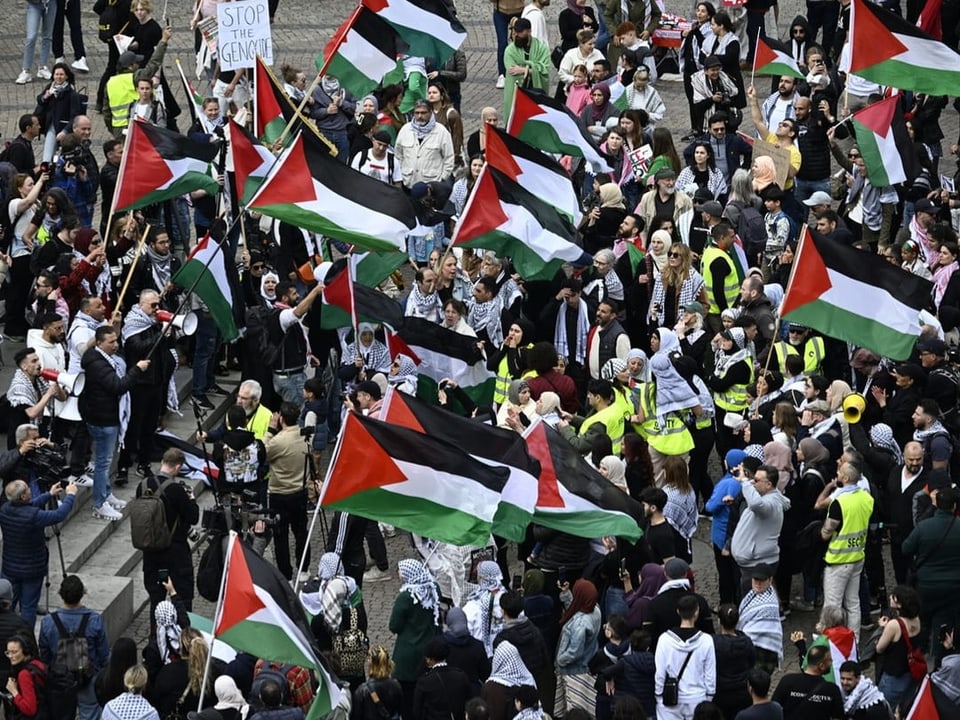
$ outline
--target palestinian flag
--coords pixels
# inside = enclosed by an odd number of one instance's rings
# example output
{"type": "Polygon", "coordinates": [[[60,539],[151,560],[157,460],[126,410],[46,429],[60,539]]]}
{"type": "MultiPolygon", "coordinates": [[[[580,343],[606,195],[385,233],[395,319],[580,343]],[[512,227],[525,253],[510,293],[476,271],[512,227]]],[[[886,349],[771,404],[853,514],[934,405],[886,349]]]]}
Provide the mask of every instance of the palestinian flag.
{"type": "Polygon", "coordinates": [[[538,197],[503,173],[488,164],[483,167],[457,225],[452,241],[454,245],[494,250],[500,256],[510,256],[518,273],[528,280],[552,280],[565,261],[579,267],[590,265],[591,257],[573,242],[578,234],[569,217],[548,202],[538,197]]]}
{"type": "Polygon", "coordinates": [[[641,239],[637,238],[636,242],[625,242],[626,251],[618,257],[615,266],[616,270],[618,274],[624,282],[625,287],[632,283],[634,279],[638,276],[645,261],[645,253],[643,248],[641,239]]]}
{"type": "Polygon", "coordinates": [[[943,43],[931,37],[902,18],[865,0],[852,0],[850,7],[850,27],[848,40],[841,55],[839,69],[879,84],[936,96],[955,94],[960,81],[960,55],[943,43]]]}
{"type": "Polygon", "coordinates": [[[895,360],[904,360],[908,358],[920,333],[919,314],[931,297],[932,283],[889,263],[878,255],[834,243],[804,228],[780,311],[781,318],[816,329],[824,334],[868,349],[895,360]]]}
{"type": "Polygon", "coordinates": [[[853,114],[851,120],[871,184],[877,188],[912,180],[919,176],[921,169],[906,127],[899,97],[893,96],[871,104],[853,114]]]}
{"type": "Polygon", "coordinates": [[[466,40],[467,32],[452,10],[452,5],[440,0],[362,0],[362,5],[375,13],[392,26],[401,37],[409,46],[411,55],[435,58],[438,66],[442,66],[462,44],[466,40]]]}
{"type": "Polygon", "coordinates": [[[626,88],[619,79],[617,79],[608,85],[610,92],[610,102],[621,112],[628,109],[628,99],[626,93],[626,88]]]}
{"type": "Polygon", "coordinates": [[[261,143],[231,118],[228,122],[229,126],[230,140],[234,161],[236,185],[240,195],[240,201],[242,205],[252,197],[263,182],[277,158],[261,143]]]}
{"type": "Polygon", "coordinates": [[[276,568],[244,544],[235,532],[231,532],[226,541],[224,578],[221,596],[214,619],[213,636],[239,651],[248,653],[271,662],[288,663],[314,670],[321,680],[307,716],[308,720],[323,718],[339,703],[341,691],[326,671],[313,644],[313,636],[301,604],[287,581],[276,568]]]}
{"type": "Polygon", "coordinates": [[[492,530],[494,534],[519,542],[523,540],[534,510],[538,492],[537,478],[540,471],[539,463],[530,456],[523,438],[515,432],[491,426],[457,415],[391,388],[387,393],[380,412],[380,419],[444,440],[460,448],[475,459],[485,464],[506,468],[511,473],[502,491],[492,530]]]}
{"type": "Polygon", "coordinates": [[[594,173],[611,172],[611,168],[589,136],[580,126],[577,118],[561,103],[541,92],[517,88],[506,129],[508,133],[546,152],[582,157],[590,164],[594,173]]]}
{"type": "Polygon", "coordinates": [[[396,332],[421,361],[418,367],[418,397],[436,403],[439,382],[446,377],[456,382],[478,407],[489,407],[492,403],[496,375],[487,369],[485,361],[477,348],[477,338],[470,336],[462,335],[423,318],[405,317],[402,322],[402,327],[395,327],[396,332]]]}
{"type": "Polygon", "coordinates": [[[769,37],[762,37],[758,34],[753,69],[753,75],[789,76],[801,79],[806,77],[800,70],[796,61],[791,55],[787,47],[776,39],[769,37]]]}
{"type": "Polygon", "coordinates": [[[397,269],[407,263],[408,257],[405,253],[393,252],[371,252],[349,256],[357,258],[353,283],[348,283],[347,263],[346,259],[337,260],[327,273],[323,295],[324,304],[321,316],[321,328],[336,329],[353,325],[351,318],[355,311],[358,320],[382,323],[391,327],[397,327],[403,323],[402,309],[399,304],[375,288],[397,269]]]}
{"type": "Polygon", "coordinates": [[[200,93],[196,91],[185,75],[179,57],[175,61],[185,94],[188,100],[188,108],[191,114],[191,122],[196,123],[199,118],[203,116],[202,107],[204,98],[200,93]]]}
{"type": "Polygon", "coordinates": [[[397,56],[407,48],[392,26],[375,13],[360,5],[343,24],[315,61],[320,74],[329,74],[337,78],[342,86],[358,97],[362,97],[378,86],[385,75],[396,67],[397,56]]]}
{"type": "Polygon", "coordinates": [[[210,168],[219,151],[218,145],[205,142],[196,142],[169,130],[137,119],[128,128],[129,135],[118,175],[114,201],[114,212],[131,210],[162,202],[198,190],[205,190],[213,197],[221,190],[210,168]]]}
{"type": "Polygon", "coordinates": [[[589,465],[557,431],[542,421],[535,421],[524,433],[530,454],[540,462],[541,468],[534,522],[574,536],[592,538],[609,535],[637,541],[643,534],[637,522],[643,517],[642,508],[638,502],[612,484],[589,465]]]}
{"type": "Polygon", "coordinates": [[[239,311],[239,283],[236,264],[225,257],[230,245],[213,240],[208,232],[193,249],[182,266],[172,278],[173,283],[185,289],[191,289],[206,305],[224,340],[229,342],[239,337],[237,318],[239,311]]]}
{"type": "Polygon", "coordinates": [[[401,190],[367,176],[332,158],[319,143],[305,133],[301,133],[283,153],[255,195],[247,204],[247,209],[255,209],[267,216],[371,250],[397,251],[405,247],[406,237],[417,225],[415,210],[408,196],[401,190]]]}
{"type": "Polygon", "coordinates": [[[296,118],[284,140],[284,147],[291,145],[293,139],[300,130],[306,128],[311,136],[325,144],[331,154],[336,155],[335,147],[319,132],[314,124],[301,113],[297,114],[297,108],[271,70],[258,54],[254,71],[254,96],[253,100],[254,134],[264,145],[272,146],[279,140],[286,126],[292,119],[296,118]]]}
{"type": "Polygon", "coordinates": [[[552,205],[577,224],[582,217],[577,194],[570,176],[558,162],[536,148],[491,125],[486,128],[486,144],[484,157],[487,163],[544,201],[552,205]]]}
{"type": "Polygon", "coordinates": [[[323,485],[319,501],[323,507],[331,507],[376,521],[381,521],[426,537],[457,545],[487,545],[501,494],[509,476],[507,468],[489,466],[472,458],[455,444],[407,428],[348,412],[323,485]]]}

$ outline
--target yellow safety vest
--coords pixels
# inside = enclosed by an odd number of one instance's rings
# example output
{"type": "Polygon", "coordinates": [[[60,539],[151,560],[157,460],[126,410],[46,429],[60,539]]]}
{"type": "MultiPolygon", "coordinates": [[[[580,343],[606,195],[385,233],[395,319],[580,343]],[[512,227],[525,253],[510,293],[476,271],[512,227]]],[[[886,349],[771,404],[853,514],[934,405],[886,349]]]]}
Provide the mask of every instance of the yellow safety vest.
{"type": "Polygon", "coordinates": [[[615,402],[613,404],[587,417],[581,425],[579,435],[584,436],[593,424],[600,423],[604,425],[606,434],[611,438],[613,454],[617,455],[621,452],[624,429],[624,406],[615,402]]]}
{"type": "Polygon", "coordinates": [[[715,406],[721,408],[727,412],[742,413],[749,407],[748,388],[754,381],[754,371],[749,356],[746,361],[750,369],[749,378],[747,383],[735,384],[724,391],[715,393],[714,400],[715,406]]]}
{"type": "MultiPolygon", "coordinates": [[[[505,353],[497,367],[494,392],[494,402],[497,406],[501,405],[507,400],[508,396],[509,385],[515,378],[511,377],[509,371],[509,366],[507,354],[505,353]]],[[[528,349],[533,346],[530,344],[521,349],[528,349]]],[[[520,377],[528,377],[526,373],[520,377]]]]}
{"type": "Polygon", "coordinates": [[[656,386],[654,382],[649,382],[644,384],[640,397],[640,404],[645,418],[639,429],[641,434],[647,441],[650,446],[662,454],[671,456],[682,455],[692,450],[694,446],[693,436],[682,420],[673,413],[668,414],[663,425],[657,420],[656,401],[656,386]]]}
{"type": "MultiPolygon", "coordinates": [[[[713,299],[715,284],[710,267],[715,259],[722,257],[729,266],[729,271],[724,280],[723,293],[726,299],[728,309],[733,306],[739,296],[740,284],[733,258],[726,252],[715,245],[709,245],[704,252],[702,259],[702,274],[709,299],[713,299]]],[[[708,315],[720,315],[721,309],[712,301],[708,310],[708,315]]]]}
{"type": "Polygon", "coordinates": [[[122,73],[111,77],[107,83],[105,92],[106,100],[109,104],[111,112],[111,123],[113,128],[126,128],[129,123],[129,107],[132,102],[138,99],[138,94],[133,79],[133,73],[122,73]]]}
{"type": "Polygon", "coordinates": [[[262,441],[268,433],[272,413],[262,405],[259,405],[257,409],[247,422],[246,429],[254,434],[255,439],[262,441]]]}
{"type": "Polygon", "coordinates": [[[870,493],[861,489],[850,492],[844,492],[833,501],[839,503],[842,513],[842,524],[839,530],[830,540],[825,556],[825,562],[832,565],[853,563],[863,560],[865,556],[865,547],[869,522],[874,506],[874,500],[870,493]]]}
{"type": "MultiPolygon", "coordinates": [[[[813,337],[806,341],[803,349],[804,375],[818,374],[825,355],[825,346],[822,337],[813,337]]],[[[787,356],[793,354],[799,354],[797,347],[785,341],[779,341],[774,344],[773,348],[779,371],[786,374],[785,361],[787,356]]]]}

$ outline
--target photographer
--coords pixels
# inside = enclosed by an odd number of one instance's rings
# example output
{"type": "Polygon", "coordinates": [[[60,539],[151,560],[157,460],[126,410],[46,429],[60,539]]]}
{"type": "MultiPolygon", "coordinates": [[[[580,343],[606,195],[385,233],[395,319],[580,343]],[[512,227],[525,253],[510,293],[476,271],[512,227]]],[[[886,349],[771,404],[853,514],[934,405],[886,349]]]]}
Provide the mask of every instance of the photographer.
{"type": "Polygon", "coordinates": [[[151,601],[150,618],[154,618],[156,606],[167,596],[166,582],[176,587],[185,608],[191,611],[194,588],[194,570],[189,542],[189,533],[200,517],[200,512],[191,490],[176,479],[184,462],[184,454],[179,448],[168,448],[162,455],[159,472],[145,480],[147,488],[157,491],[163,486],[168,485],[160,496],[164,503],[166,520],[172,536],[170,545],[166,550],[143,551],[143,572],[144,586],[151,601]]]}
{"type": "Polygon", "coordinates": [[[44,490],[44,484],[48,487],[60,477],[65,463],[65,458],[62,450],[48,439],[41,437],[38,427],[28,423],[18,425],[13,436],[17,446],[0,455],[0,477],[4,484],[19,478],[25,479],[37,495],[44,490]]]}
{"type": "Polygon", "coordinates": [[[5,493],[7,502],[0,508],[0,530],[3,536],[2,553],[2,577],[10,581],[13,588],[13,607],[19,605],[21,616],[33,628],[44,579],[48,572],[49,555],[44,532],[45,527],[61,523],[68,517],[73,508],[77,487],[73,482],[66,486],[66,495],[55,510],[41,509],[60,493],[61,486],[59,482],[53,484],[48,492],[34,497],[29,485],[21,478],[6,485],[5,493]]]}
{"type": "Polygon", "coordinates": [[[284,402],[271,419],[270,432],[264,440],[270,471],[268,490],[270,507],[278,513],[274,542],[276,564],[281,573],[288,579],[294,579],[294,571],[289,552],[289,533],[292,528],[296,543],[297,561],[303,555],[304,549],[308,549],[306,561],[308,567],[310,561],[308,543],[306,508],[307,500],[304,471],[305,454],[310,450],[299,435],[299,408],[292,403],[284,402]]]}
{"type": "Polygon", "coordinates": [[[71,133],[63,136],[59,143],[60,153],[55,167],[53,186],[64,190],[74,207],[82,227],[88,228],[92,226],[97,190],[98,178],[90,172],[84,161],[84,151],[80,137],[71,133]]]}

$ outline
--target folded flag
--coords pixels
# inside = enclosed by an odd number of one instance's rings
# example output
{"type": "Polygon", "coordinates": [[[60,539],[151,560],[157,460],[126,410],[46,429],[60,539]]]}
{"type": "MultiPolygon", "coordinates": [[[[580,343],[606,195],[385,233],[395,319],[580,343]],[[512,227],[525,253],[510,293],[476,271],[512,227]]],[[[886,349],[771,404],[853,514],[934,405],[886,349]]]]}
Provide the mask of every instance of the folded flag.
{"type": "Polygon", "coordinates": [[[348,412],[323,485],[319,501],[322,506],[338,509],[376,521],[389,523],[399,528],[433,539],[458,545],[485,545],[489,538],[502,492],[510,473],[505,467],[492,467],[472,458],[455,444],[407,428],[348,412]]]}
{"type": "Polygon", "coordinates": [[[304,129],[316,139],[320,140],[331,154],[336,155],[336,149],[317,129],[314,123],[298,112],[291,99],[273,73],[270,67],[265,64],[262,57],[257,55],[254,73],[254,96],[253,100],[254,134],[261,142],[272,147],[280,138],[286,126],[293,120],[291,127],[284,138],[284,146],[289,146],[297,133],[304,129]]]}
{"type": "Polygon", "coordinates": [[[211,165],[219,151],[219,145],[205,142],[197,142],[177,133],[138,119],[130,124],[128,142],[118,174],[113,208],[117,212],[135,209],[159,203],[198,190],[204,190],[215,197],[221,189],[213,175],[211,165]]]}
{"type": "Polygon", "coordinates": [[[913,180],[919,176],[922,170],[918,162],[914,145],[909,136],[899,97],[893,96],[871,104],[853,114],[851,120],[871,184],[877,188],[913,180]]]}
{"type": "Polygon", "coordinates": [[[442,0],[362,0],[362,5],[374,12],[391,25],[409,46],[409,54],[417,56],[435,58],[438,66],[442,66],[464,42],[467,36],[467,32],[452,10],[453,5],[442,0]]]}
{"type": "Polygon", "coordinates": [[[582,217],[578,197],[571,178],[562,165],[547,154],[491,125],[487,127],[484,158],[487,163],[542,200],[552,205],[577,224],[582,217]]]}
{"type": "Polygon", "coordinates": [[[393,272],[408,262],[408,257],[405,253],[393,252],[356,253],[355,275],[350,288],[348,284],[345,259],[337,260],[327,273],[323,295],[324,304],[321,316],[321,328],[334,329],[352,326],[351,316],[355,311],[357,320],[382,323],[391,327],[398,327],[403,322],[402,311],[399,304],[375,288],[393,272]]]}
{"type": "Polygon", "coordinates": [[[960,54],[897,15],[865,0],[852,0],[850,7],[849,37],[840,58],[839,69],[879,84],[936,96],[955,94],[960,81],[960,54]]]}
{"type": "Polygon", "coordinates": [[[247,203],[263,182],[277,158],[273,153],[243,127],[239,125],[231,118],[228,122],[230,136],[230,140],[234,161],[236,184],[240,194],[241,203],[247,203]]]}
{"type": "Polygon", "coordinates": [[[589,163],[594,173],[611,172],[611,168],[591,138],[580,126],[578,119],[561,103],[539,91],[517,88],[506,129],[508,133],[546,152],[582,157],[589,163]]]}
{"type": "Polygon", "coordinates": [[[506,468],[510,474],[501,494],[500,504],[494,517],[492,533],[518,542],[523,540],[535,507],[538,491],[537,477],[540,471],[539,463],[530,456],[523,438],[515,432],[479,423],[471,419],[460,416],[394,389],[389,389],[381,408],[380,419],[444,440],[459,447],[475,459],[485,464],[506,468]]]}
{"type": "Polygon", "coordinates": [[[215,241],[208,232],[193,249],[182,266],[170,279],[174,284],[185,289],[193,288],[193,292],[204,302],[225,341],[229,342],[239,337],[238,317],[242,317],[237,267],[235,262],[228,261],[226,254],[229,249],[229,243],[215,241]]]}
{"type": "Polygon", "coordinates": [[[753,71],[755,75],[789,76],[805,80],[805,75],[801,72],[797,63],[783,43],[771,37],[763,37],[758,33],[753,71]]]}
{"type": "Polygon", "coordinates": [[[805,228],[797,252],[780,311],[782,318],[816,329],[826,335],[863,347],[895,360],[905,360],[910,356],[920,331],[919,314],[931,297],[932,282],[891,264],[878,255],[835,243],[805,228]]]}
{"type": "Polygon", "coordinates": [[[284,152],[247,206],[273,218],[371,250],[401,250],[405,245],[406,237],[417,225],[415,210],[408,196],[401,190],[356,171],[331,157],[319,143],[308,134],[302,132],[284,152]]]}
{"type": "Polygon", "coordinates": [[[524,434],[531,456],[537,459],[541,466],[534,522],[574,536],[592,538],[609,535],[637,541],[643,534],[637,522],[644,517],[640,504],[601,475],[581,457],[556,429],[539,420],[529,426],[524,434]]]}
{"type": "Polygon", "coordinates": [[[573,242],[578,234],[569,217],[552,205],[536,196],[506,175],[488,164],[482,169],[454,232],[452,244],[466,247],[477,247],[496,251],[498,255],[511,257],[515,269],[527,280],[552,280],[566,261],[579,268],[591,264],[591,257],[573,242]]]}
{"type": "Polygon", "coordinates": [[[342,86],[358,97],[362,97],[378,86],[383,78],[396,67],[398,55],[406,50],[407,46],[400,38],[395,29],[379,15],[360,4],[339,29],[315,61],[320,74],[329,74],[337,78],[342,86]]]}

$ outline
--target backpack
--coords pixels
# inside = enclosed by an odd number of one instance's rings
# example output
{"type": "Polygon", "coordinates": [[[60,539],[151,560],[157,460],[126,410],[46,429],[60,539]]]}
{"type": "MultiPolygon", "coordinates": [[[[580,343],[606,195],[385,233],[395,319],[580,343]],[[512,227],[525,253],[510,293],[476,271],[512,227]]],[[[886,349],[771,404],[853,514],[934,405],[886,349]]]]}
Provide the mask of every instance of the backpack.
{"type": "Polygon", "coordinates": [[[197,569],[196,578],[196,588],[200,596],[211,602],[216,602],[219,598],[220,587],[225,561],[224,544],[225,536],[215,536],[210,541],[200,558],[197,569]]]}
{"type": "MultiPolygon", "coordinates": [[[[394,152],[389,148],[387,148],[386,156],[388,171],[388,183],[392,184],[394,172],[394,152]]],[[[363,168],[368,160],[369,149],[364,149],[361,153],[358,168],[363,168]]]]}
{"type": "Polygon", "coordinates": [[[131,538],[133,546],[137,549],[147,551],[160,551],[170,547],[173,535],[179,521],[179,516],[171,529],[167,523],[166,510],[163,495],[173,480],[164,480],[155,491],[148,486],[149,476],[142,481],[136,498],[129,503],[129,514],[131,522],[131,538]]]}
{"type": "Polygon", "coordinates": [[[263,306],[257,306],[247,310],[245,317],[247,345],[249,351],[262,362],[264,367],[272,367],[279,356],[281,342],[275,341],[271,326],[272,319],[280,314],[280,310],[263,306]]]}
{"type": "MultiPolygon", "coordinates": [[[[37,713],[30,720],[53,720],[57,718],[61,720],[66,720],[63,716],[54,714],[49,692],[47,668],[38,660],[32,660],[24,666],[32,678],[37,699],[37,713]]],[[[74,707],[74,714],[77,708],[74,707]]]]}
{"type": "Polygon", "coordinates": [[[255,711],[262,710],[264,706],[260,698],[260,694],[263,686],[267,680],[274,680],[281,687],[281,695],[280,706],[289,704],[289,686],[287,675],[295,666],[291,664],[283,664],[275,668],[272,663],[265,662],[260,671],[253,679],[249,696],[250,706],[255,711]]]}
{"type": "Polygon", "coordinates": [[[945,363],[931,371],[931,375],[940,375],[947,378],[954,386],[955,390],[954,406],[941,408],[944,425],[955,431],[960,428],[960,371],[953,365],[949,363],[945,363]]]}
{"type": "Polygon", "coordinates": [[[94,11],[99,13],[98,26],[98,37],[101,42],[106,43],[112,43],[114,35],[120,33],[123,28],[117,26],[122,18],[118,6],[118,0],[106,0],[106,3],[97,3],[94,7],[94,11]]]}
{"type": "Polygon", "coordinates": [[[737,225],[737,234],[743,243],[745,253],[748,258],[754,257],[763,252],[766,245],[767,237],[766,227],[763,216],[753,205],[744,204],[739,201],[731,201],[727,204],[738,208],[740,213],[737,225]]]}
{"type": "Polygon", "coordinates": [[[47,670],[47,691],[53,718],[72,718],[76,712],[79,690],[87,685],[92,678],[93,672],[89,657],[86,629],[91,613],[84,614],[76,631],[71,633],[62,622],[57,612],[50,614],[59,634],[55,658],[47,670]]]}

